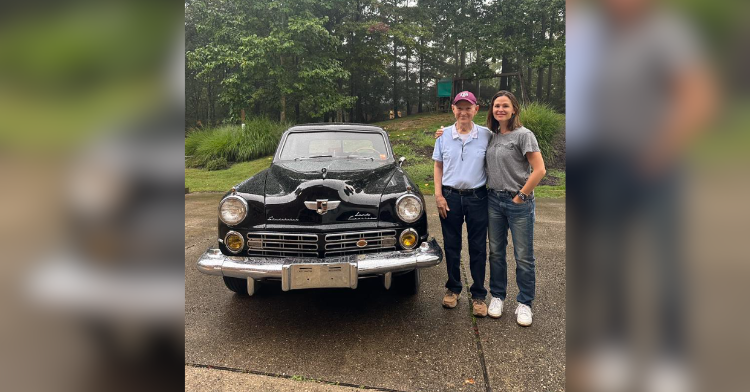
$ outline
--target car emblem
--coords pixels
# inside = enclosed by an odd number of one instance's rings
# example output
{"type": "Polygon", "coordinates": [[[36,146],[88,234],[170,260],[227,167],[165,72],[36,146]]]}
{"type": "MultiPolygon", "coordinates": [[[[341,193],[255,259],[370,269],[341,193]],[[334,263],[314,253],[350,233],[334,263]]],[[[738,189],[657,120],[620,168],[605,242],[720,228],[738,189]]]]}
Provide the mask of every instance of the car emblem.
{"type": "Polygon", "coordinates": [[[366,240],[362,239],[361,239],[356,243],[357,247],[362,248],[366,247],[368,243],[366,240]]]}
{"type": "Polygon", "coordinates": [[[326,199],[319,199],[315,201],[305,201],[304,204],[308,209],[316,211],[318,214],[323,215],[330,210],[336,209],[339,205],[341,201],[329,201],[326,199]]]}

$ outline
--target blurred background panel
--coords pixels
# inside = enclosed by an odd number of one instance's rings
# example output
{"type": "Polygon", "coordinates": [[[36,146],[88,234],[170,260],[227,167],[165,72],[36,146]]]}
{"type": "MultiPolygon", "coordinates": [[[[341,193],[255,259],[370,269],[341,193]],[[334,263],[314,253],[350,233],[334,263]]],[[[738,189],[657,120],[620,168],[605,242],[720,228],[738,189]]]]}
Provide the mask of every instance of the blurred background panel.
{"type": "Polygon", "coordinates": [[[183,388],[184,260],[184,207],[181,202],[184,180],[184,5],[176,2],[124,1],[27,1],[3,3],[0,7],[0,245],[0,304],[4,313],[0,320],[0,387],[4,390],[130,390],[183,388]]]}
{"type": "Polygon", "coordinates": [[[595,0],[567,2],[566,102],[567,106],[568,246],[568,389],[578,391],[738,391],[747,389],[747,357],[750,341],[746,333],[750,319],[743,301],[750,293],[745,282],[750,277],[745,237],[750,209],[750,189],[747,172],[750,167],[750,85],[747,71],[750,59],[749,3],[731,0],[595,0]]]}

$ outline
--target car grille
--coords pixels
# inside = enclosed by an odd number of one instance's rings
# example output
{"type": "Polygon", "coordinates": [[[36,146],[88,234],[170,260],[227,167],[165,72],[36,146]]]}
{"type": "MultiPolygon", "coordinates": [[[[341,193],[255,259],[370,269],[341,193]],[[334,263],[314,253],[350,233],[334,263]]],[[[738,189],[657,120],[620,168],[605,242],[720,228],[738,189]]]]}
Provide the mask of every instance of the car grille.
{"type": "Polygon", "coordinates": [[[253,256],[284,257],[329,257],[356,254],[360,254],[396,250],[396,230],[368,230],[364,231],[347,232],[328,234],[307,234],[272,232],[260,232],[248,233],[247,237],[248,255],[253,256]]]}
{"type": "Polygon", "coordinates": [[[346,232],[346,233],[327,234],[325,237],[325,252],[326,256],[338,256],[342,255],[368,253],[376,251],[391,250],[395,250],[396,234],[396,230],[380,230],[378,231],[346,232]],[[367,245],[359,246],[357,243],[361,241],[367,245]]]}
{"type": "Polygon", "coordinates": [[[318,236],[314,234],[276,233],[268,232],[261,232],[259,233],[248,233],[247,237],[248,255],[259,256],[292,257],[318,257],[318,236]]]}

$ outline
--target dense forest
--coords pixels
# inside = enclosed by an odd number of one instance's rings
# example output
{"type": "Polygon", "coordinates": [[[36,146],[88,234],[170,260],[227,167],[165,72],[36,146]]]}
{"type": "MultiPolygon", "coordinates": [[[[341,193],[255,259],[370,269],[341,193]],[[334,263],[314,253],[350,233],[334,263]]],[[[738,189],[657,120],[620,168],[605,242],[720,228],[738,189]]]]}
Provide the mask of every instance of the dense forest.
{"type": "Polygon", "coordinates": [[[481,90],[480,100],[500,89],[508,89],[530,101],[544,102],[559,110],[564,111],[565,39],[565,0],[297,0],[293,1],[263,0],[185,0],[186,77],[186,128],[239,122],[242,111],[249,117],[264,117],[277,121],[294,123],[328,121],[370,122],[387,119],[391,110],[404,116],[438,109],[442,103],[437,96],[437,80],[452,79],[455,89],[481,90]]]}

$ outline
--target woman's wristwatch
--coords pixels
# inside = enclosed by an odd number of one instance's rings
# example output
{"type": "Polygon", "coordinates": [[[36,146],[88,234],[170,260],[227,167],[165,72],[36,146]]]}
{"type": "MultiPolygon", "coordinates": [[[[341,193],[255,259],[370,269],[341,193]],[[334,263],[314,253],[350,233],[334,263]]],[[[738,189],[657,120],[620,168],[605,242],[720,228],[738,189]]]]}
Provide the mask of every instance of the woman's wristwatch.
{"type": "Polygon", "coordinates": [[[516,196],[518,196],[521,200],[525,202],[528,201],[528,200],[530,196],[523,193],[519,190],[516,196]]]}

